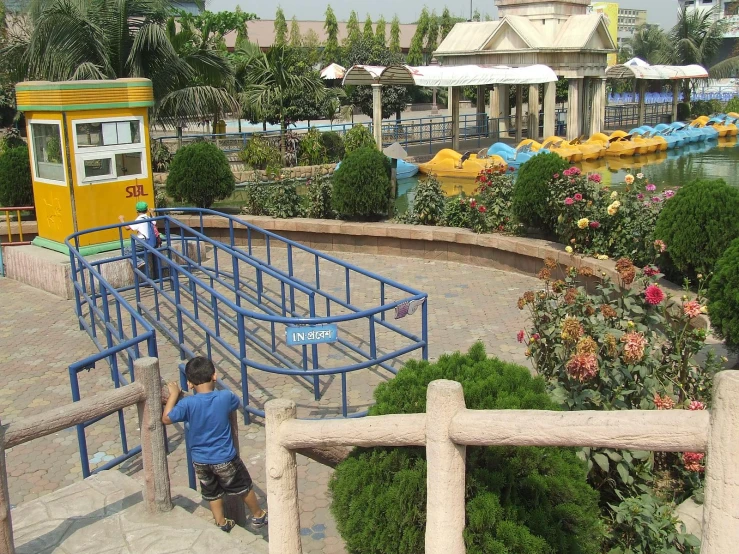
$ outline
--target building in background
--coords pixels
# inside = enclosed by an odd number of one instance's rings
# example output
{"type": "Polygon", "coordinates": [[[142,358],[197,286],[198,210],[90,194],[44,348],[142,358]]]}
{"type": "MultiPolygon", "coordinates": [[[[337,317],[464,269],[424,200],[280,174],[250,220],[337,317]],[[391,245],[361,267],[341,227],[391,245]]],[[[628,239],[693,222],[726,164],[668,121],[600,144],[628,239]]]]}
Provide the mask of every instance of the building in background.
{"type": "MultiPolygon", "coordinates": [[[[603,14],[606,17],[608,30],[614,42],[621,46],[619,38],[620,23],[619,10],[619,4],[612,2],[593,2],[589,7],[589,13],[603,14]]],[[[618,57],[617,53],[612,53],[608,55],[608,66],[612,66],[618,64],[618,57]]]]}
{"type": "Polygon", "coordinates": [[[591,13],[602,13],[608,17],[609,21],[609,30],[612,26],[615,33],[614,38],[617,42],[619,48],[623,47],[625,42],[633,38],[635,32],[638,27],[647,23],[647,11],[635,9],[623,9],[615,2],[592,2],[590,6],[591,13]]]}

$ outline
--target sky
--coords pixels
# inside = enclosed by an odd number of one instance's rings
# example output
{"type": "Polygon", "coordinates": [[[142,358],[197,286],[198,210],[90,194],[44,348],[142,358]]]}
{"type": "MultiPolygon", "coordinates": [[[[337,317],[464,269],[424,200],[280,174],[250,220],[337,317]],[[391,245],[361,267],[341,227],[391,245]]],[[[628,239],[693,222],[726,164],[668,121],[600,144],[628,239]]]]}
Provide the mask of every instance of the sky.
{"type": "MultiPolygon", "coordinates": [[[[425,0],[398,2],[397,0],[374,0],[370,2],[363,0],[335,0],[331,2],[324,0],[278,0],[288,20],[294,16],[303,20],[324,20],[325,7],[330,3],[338,19],[346,21],[352,9],[357,11],[360,21],[364,21],[368,12],[374,21],[382,14],[389,22],[396,13],[403,23],[411,23],[416,20],[424,4],[430,10],[434,9],[440,14],[446,5],[454,15],[469,18],[469,0],[456,1],[450,0],[425,0]]],[[[678,0],[620,0],[621,8],[642,8],[647,5],[648,21],[668,28],[675,24],[678,0]]],[[[232,10],[238,3],[244,11],[256,13],[261,19],[273,19],[277,6],[277,2],[249,2],[245,0],[207,0],[207,9],[211,11],[232,10]]],[[[491,16],[495,16],[494,0],[471,0],[473,9],[479,10],[482,14],[489,12],[491,16]]]]}

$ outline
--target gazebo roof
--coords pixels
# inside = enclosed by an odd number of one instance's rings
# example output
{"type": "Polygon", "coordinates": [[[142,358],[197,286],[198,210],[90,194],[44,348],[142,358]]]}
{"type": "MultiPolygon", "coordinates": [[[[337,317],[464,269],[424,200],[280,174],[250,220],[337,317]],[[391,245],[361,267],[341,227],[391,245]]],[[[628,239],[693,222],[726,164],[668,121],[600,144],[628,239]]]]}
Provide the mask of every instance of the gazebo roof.
{"type": "Polygon", "coordinates": [[[614,79],[629,79],[634,78],[648,80],[681,80],[688,79],[709,78],[708,71],[700,65],[674,66],[660,65],[651,65],[644,61],[638,58],[633,58],[625,63],[609,67],[606,71],[606,77],[614,79]]]}
{"type": "Polygon", "coordinates": [[[546,83],[557,81],[557,76],[552,69],[544,65],[537,65],[515,68],[504,66],[472,65],[448,66],[429,66],[413,67],[404,65],[380,66],[355,65],[345,72],[343,85],[368,85],[372,84],[393,85],[416,85],[424,87],[439,87],[502,84],[517,85],[546,83]]]}
{"type": "Polygon", "coordinates": [[[346,69],[342,66],[336,63],[332,63],[320,71],[320,77],[325,80],[335,80],[342,79],[346,73],[346,69]]]}

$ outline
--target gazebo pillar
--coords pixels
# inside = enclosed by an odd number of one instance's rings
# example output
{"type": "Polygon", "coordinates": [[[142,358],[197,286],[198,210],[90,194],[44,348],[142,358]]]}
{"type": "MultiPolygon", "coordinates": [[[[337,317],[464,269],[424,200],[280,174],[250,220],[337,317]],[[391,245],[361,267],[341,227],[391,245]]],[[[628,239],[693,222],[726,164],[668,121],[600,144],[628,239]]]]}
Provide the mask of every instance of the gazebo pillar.
{"type": "Polygon", "coordinates": [[[568,105],[567,130],[566,140],[573,140],[579,137],[581,130],[582,94],[584,78],[569,78],[568,105]]]}
{"type": "Polygon", "coordinates": [[[522,106],[523,100],[523,85],[518,84],[520,85],[516,85],[516,144],[519,144],[523,139],[523,110],[522,106]]]}
{"type": "Polygon", "coordinates": [[[528,110],[529,114],[528,123],[528,138],[533,139],[538,141],[541,138],[539,132],[539,112],[540,108],[539,97],[539,84],[529,85],[529,95],[528,110]]]}
{"type": "Polygon", "coordinates": [[[487,117],[485,113],[485,105],[487,85],[478,85],[477,90],[476,115],[477,113],[476,121],[477,131],[480,135],[485,128],[487,126],[485,125],[487,117]]]}
{"type": "Polygon", "coordinates": [[[646,110],[646,80],[642,79],[637,79],[638,101],[638,117],[637,126],[640,127],[645,124],[646,110]]]}
{"type": "Polygon", "coordinates": [[[373,109],[373,116],[372,120],[373,126],[373,133],[378,149],[382,152],[382,95],[382,84],[372,83],[373,109]]]}
{"type": "Polygon", "coordinates": [[[606,82],[605,78],[592,78],[593,94],[593,98],[591,110],[590,123],[588,131],[590,136],[601,132],[604,128],[606,101],[606,82]]]}
{"type": "Polygon", "coordinates": [[[555,135],[556,129],[556,82],[550,82],[544,84],[544,121],[543,134],[545,138],[555,135]]]}
{"type": "Polygon", "coordinates": [[[500,127],[500,131],[502,135],[507,137],[510,129],[510,85],[500,85],[498,88],[499,110],[502,123],[500,127]]]}
{"type": "Polygon", "coordinates": [[[672,122],[678,121],[678,108],[679,100],[680,82],[676,80],[672,82],[672,92],[673,96],[672,101],[672,122]]]}
{"type": "Polygon", "coordinates": [[[459,101],[460,91],[459,87],[449,87],[449,107],[451,118],[451,127],[452,149],[459,152],[460,148],[460,112],[459,101]]]}
{"type": "Polygon", "coordinates": [[[490,120],[490,130],[493,137],[497,139],[500,135],[500,119],[501,115],[500,108],[500,85],[495,85],[493,89],[490,92],[490,101],[488,109],[488,116],[490,120]]]}

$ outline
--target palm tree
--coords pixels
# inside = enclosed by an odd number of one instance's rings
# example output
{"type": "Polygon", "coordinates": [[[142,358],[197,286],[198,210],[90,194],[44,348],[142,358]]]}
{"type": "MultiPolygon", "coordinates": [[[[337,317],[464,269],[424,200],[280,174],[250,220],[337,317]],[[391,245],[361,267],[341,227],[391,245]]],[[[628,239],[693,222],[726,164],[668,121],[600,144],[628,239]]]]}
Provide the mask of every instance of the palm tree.
{"type": "Polygon", "coordinates": [[[173,11],[168,0],[34,0],[29,11],[30,32],[25,36],[19,37],[0,51],[10,61],[15,79],[44,80],[112,79],[128,77],[141,77],[152,79],[156,103],[155,118],[164,123],[172,123],[179,118],[194,117],[232,110],[236,102],[224,85],[231,74],[225,59],[218,57],[212,52],[198,51],[180,55],[173,45],[167,33],[167,20],[173,11]]]}
{"type": "Polygon", "coordinates": [[[666,33],[657,25],[644,24],[637,28],[632,38],[627,40],[627,46],[630,51],[630,57],[637,57],[651,64],[659,64],[665,56],[665,50],[668,43],[666,33]]]}
{"type": "MultiPolygon", "coordinates": [[[[696,64],[708,68],[720,49],[726,24],[724,20],[717,17],[714,9],[708,10],[695,10],[689,11],[684,7],[678,12],[678,21],[669,34],[670,47],[664,50],[664,62],[673,65],[685,65],[696,64]]],[[[690,81],[684,81],[684,91],[686,102],[690,102],[690,81]]]]}
{"type": "Polygon", "coordinates": [[[269,49],[266,53],[252,46],[238,50],[236,56],[240,61],[237,73],[239,77],[241,90],[239,97],[243,106],[253,113],[262,114],[273,113],[281,128],[281,144],[284,150],[284,134],[287,120],[286,115],[289,99],[298,95],[309,95],[319,102],[325,99],[327,93],[325,85],[316,71],[295,71],[299,65],[298,52],[286,45],[278,44],[269,49]]]}

